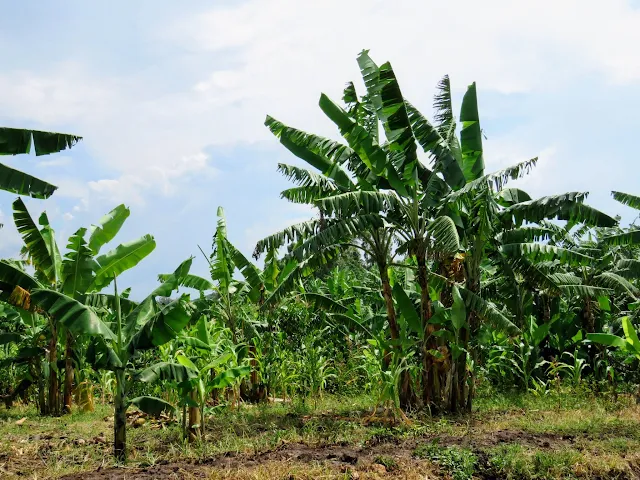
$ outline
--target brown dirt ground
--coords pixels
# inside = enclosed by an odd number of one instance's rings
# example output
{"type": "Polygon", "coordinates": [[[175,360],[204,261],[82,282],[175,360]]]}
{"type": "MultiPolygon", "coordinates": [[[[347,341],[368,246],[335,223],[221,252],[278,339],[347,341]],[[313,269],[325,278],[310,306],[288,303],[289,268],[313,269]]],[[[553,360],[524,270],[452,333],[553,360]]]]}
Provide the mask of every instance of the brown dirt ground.
{"type": "MultiPolygon", "coordinates": [[[[88,480],[161,479],[182,479],[217,478],[277,478],[265,476],[241,476],[241,471],[258,473],[261,467],[268,465],[311,465],[320,466],[327,472],[343,472],[351,471],[363,472],[352,476],[358,478],[378,478],[379,473],[384,473],[385,478],[410,478],[406,472],[421,472],[421,478],[437,478],[425,475],[428,463],[415,458],[412,454],[418,445],[435,441],[444,446],[456,445],[480,452],[485,449],[507,443],[514,443],[540,449],[552,449],[574,443],[574,437],[549,434],[537,434],[508,430],[499,430],[488,434],[458,437],[449,436],[428,436],[407,440],[398,440],[383,438],[374,438],[362,446],[343,444],[320,446],[312,446],[296,443],[284,444],[278,448],[257,454],[226,454],[192,462],[162,463],[146,468],[111,468],[63,476],[64,480],[84,479],[88,480]],[[392,457],[398,464],[398,471],[380,472],[380,467],[376,466],[378,457],[392,457]]],[[[295,479],[308,477],[295,475],[287,475],[281,478],[295,479]]],[[[486,478],[492,478],[489,474],[486,478]]],[[[323,478],[335,478],[329,476],[323,478]]]]}

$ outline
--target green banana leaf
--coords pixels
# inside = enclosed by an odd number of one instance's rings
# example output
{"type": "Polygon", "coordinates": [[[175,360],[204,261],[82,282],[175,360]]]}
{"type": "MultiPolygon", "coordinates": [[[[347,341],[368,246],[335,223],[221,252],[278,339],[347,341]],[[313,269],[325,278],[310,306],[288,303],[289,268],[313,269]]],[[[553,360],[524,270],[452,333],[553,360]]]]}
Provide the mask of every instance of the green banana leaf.
{"type": "Polygon", "coordinates": [[[166,362],[160,362],[143,370],[135,375],[135,380],[140,382],[151,383],[159,380],[162,381],[172,381],[178,383],[185,382],[197,377],[197,371],[184,365],[166,362]]]}
{"type": "Polygon", "coordinates": [[[463,99],[461,107],[460,118],[462,125],[462,129],[460,133],[460,142],[462,157],[462,168],[466,181],[470,182],[483,176],[485,167],[483,157],[482,134],[480,125],[477,101],[476,85],[475,82],[468,87],[463,99]]]}
{"type": "Polygon", "coordinates": [[[424,334],[422,327],[420,316],[414,304],[409,297],[400,282],[396,282],[393,287],[393,297],[397,304],[399,312],[405,320],[410,330],[422,337],[424,334]]]}
{"type": "Polygon", "coordinates": [[[156,243],[153,237],[147,234],[136,240],[122,244],[105,254],[99,256],[95,259],[98,267],[94,281],[93,288],[97,291],[101,290],[113,281],[114,277],[135,266],[155,249],[156,243]]]}
{"type": "Polygon", "coordinates": [[[13,216],[16,227],[22,238],[31,259],[36,269],[42,272],[49,283],[55,283],[56,271],[56,267],[52,257],[47,246],[47,241],[38,227],[33,220],[22,200],[19,198],[13,202],[13,216]]]}
{"type": "Polygon", "coordinates": [[[45,241],[45,244],[53,265],[54,283],[61,281],[62,277],[62,259],[55,237],[55,232],[49,222],[46,212],[43,212],[39,219],[39,224],[42,228],[41,233],[45,241]]]}
{"type": "Polygon", "coordinates": [[[64,277],[62,289],[64,293],[75,298],[80,295],[84,294],[90,287],[94,280],[94,271],[97,271],[98,266],[94,259],[91,251],[87,246],[84,236],[86,232],[86,228],[79,228],[69,239],[67,246],[67,252],[62,267],[63,279],[64,277]]]}
{"type": "Polygon", "coordinates": [[[57,187],[45,181],[0,163],[0,190],[6,191],[20,195],[24,195],[39,199],[47,199],[54,193],[57,187]]]}
{"type": "Polygon", "coordinates": [[[127,349],[131,354],[137,350],[148,349],[162,345],[174,339],[183,328],[189,323],[191,316],[186,310],[183,299],[179,299],[160,309],[136,332],[128,343],[127,349]]]}
{"type": "Polygon", "coordinates": [[[235,384],[237,380],[246,376],[250,373],[250,366],[237,366],[226,370],[222,372],[215,377],[210,384],[212,388],[224,388],[229,387],[235,384]]]}
{"type": "Polygon", "coordinates": [[[58,152],[73,147],[82,137],[74,135],[34,130],[2,127],[0,130],[0,155],[9,155],[26,154],[30,153],[32,141],[35,148],[35,155],[39,156],[58,152]]]}
{"type": "Polygon", "coordinates": [[[101,247],[110,241],[115,237],[130,214],[130,210],[123,204],[116,207],[100,219],[97,225],[92,226],[88,245],[93,254],[97,255],[101,247]]]}
{"type": "Polygon", "coordinates": [[[110,329],[91,308],[60,292],[46,289],[36,289],[31,292],[31,303],[37,305],[45,311],[58,322],[73,332],[79,335],[99,335],[111,340],[116,339],[115,335],[110,329]]]}
{"type": "Polygon", "coordinates": [[[176,408],[170,403],[156,397],[144,396],[133,398],[130,402],[143,412],[155,417],[159,417],[163,413],[173,414],[176,408]]]}

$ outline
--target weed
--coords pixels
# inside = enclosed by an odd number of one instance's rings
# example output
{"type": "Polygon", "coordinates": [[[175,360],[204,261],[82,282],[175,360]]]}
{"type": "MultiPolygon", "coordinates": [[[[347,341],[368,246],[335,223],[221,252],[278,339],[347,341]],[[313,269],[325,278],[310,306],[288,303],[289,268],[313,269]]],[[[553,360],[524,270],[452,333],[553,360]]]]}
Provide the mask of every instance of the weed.
{"type": "Polygon", "coordinates": [[[580,467],[586,463],[581,454],[574,450],[568,449],[549,451],[540,451],[530,452],[522,446],[517,444],[512,444],[496,448],[490,453],[489,464],[495,471],[500,478],[511,479],[564,478],[576,478],[576,474],[580,467]]]}
{"type": "Polygon", "coordinates": [[[393,458],[389,456],[384,455],[375,457],[374,462],[375,463],[382,465],[386,468],[386,470],[390,472],[394,471],[398,469],[398,462],[393,458]]]}
{"type": "Polygon", "coordinates": [[[436,464],[443,470],[449,474],[453,480],[470,480],[474,474],[477,462],[477,458],[470,450],[455,446],[442,447],[436,442],[431,442],[433,443],[420,445],[415,449],[414,453],[415,457],[427,459],[436,464]]]}

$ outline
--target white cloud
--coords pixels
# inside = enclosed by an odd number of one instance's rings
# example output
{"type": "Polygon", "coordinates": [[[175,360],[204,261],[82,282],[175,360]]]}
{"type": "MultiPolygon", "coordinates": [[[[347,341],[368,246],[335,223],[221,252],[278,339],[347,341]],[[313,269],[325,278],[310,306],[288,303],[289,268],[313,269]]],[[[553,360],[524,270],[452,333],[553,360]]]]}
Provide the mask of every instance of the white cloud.
{"type": "Polygon", "coordinates": [[[17,253],[22,244],[22,241],[19,234],[13,225],[13,220],[11,216],[6,214],[0,209],[0,222],[3,226],[0,230],[0,258],[14,257],[17,253]]]}
{"type": "Polygon", "coordinates": [[[145,201],[142,192],[145,188],[151,185],[138,177],[130,175],[124,175],[116,179],[104,179],[88,182],[89,188],[94,192],[98,199],[109,203],[115,205],[122,203],[140,206],[144,205],[145,201]]]}
{"type": "Polygon", "coordinates": [[[73,159],[71,157],[62,155],[61,157],[60,155],[55,157],[45,160],[38,162],[38,167],[46,168],[51,167],[57,167],[70,165],[73,163],[73,159]]]}
{"type": "MultiPolygon", "coordinates": [[[[206,155],[217,148],[268,142],[276,153],[232,159],[243,164],[236,194],[257,202],[265,201],[251,186],[275,179],[275,156],[289,162],[292,158],[272,137],[262,123],[267,113],[299,128],[335,137],[338,131],[316,104],[322,90],[338,101],[345,81],[354,80],[363,93],[355,57],[362,48],[370,48],[374,60],[391,60],[405,95],[428,114],[436,83],[444,72],[450,74],[458,96],[473,79],[479,84],[481,114],[491,113],[493,105],[483,105],[485,92],[524,92],[530,101],[539,93],[570,94],[587,78],[597,77],[613,85],[640,81],[640,57],[635,52],[640,40],[640,15],[623,0],[543,0],[523,3],[504,0],[434,2],[421,0],[364,0],[309,2],[289,0],[247,0],[210,8],[203,13],[185,8],[182,17],[173,16],[164,24],[155,17],[139,33],[141,45],[153,45],[165,53],[162,62],[133,44],[134,57],[124,54],[119,61],[68,60],[85,57],[61,48],[59,56],[31,62],[29,68],[14,69],[9,63],[0,75],[0,112],[16,126],[31,126],[83,135],[81,163],[70,151],[80,178],[55,178],[55,168],[41,175],[61,187],[50,202],[65,202],[64,208],[79,224],[88,210],[103,212],[119,203],[155,208],[151,195],[173,195],[181,199],[174,203],[186,217],[193,202],[223,204],[215,188],[201,188],[196,195],[188,182],[196,176],[214,179],[224,167],[206,155]]],[[[521,115],[524,126],[499,137],[489,131],[485,157],[490,171],[539,154],[541,163],[521,184],[535,195],[576,188],[600,170],[581,163],[570,180],[564,173],[575,159],[561,132],[529,131],[532,111],[521,113],[510,103],[507,115],[521,115]]],[[[263,219],[248,207],[243,213],[244,246],[250,250],[258,239],[294,222],[309,219],[309,214],[281,201],[263,219]]],[[[67,166],[66,154],[41,161],[36,168],[67,166]]],[[[555,104],[545,115],[570,119],[563,104],[555,104]]],[[[31,39],[15,43],[28,53],[31,39]]],[[[91,54],[93,48],[89,40],[82,48],[91,54]]],[[[575,111],[575,122],[589,121],[575,111]]],[[[616,112],[604,112],[603,118],[613,118],[616,112]]],[[[231,196],[223,201],[234,204],[237,198],[231,196]]]]}
{"type": "Polygon", "coordinates": [[[283,201],[277,211],[272,209],[273,213],[265,218],[263,218],[244,229],[244,238],[240,248],[246,252],[253,252],[258,241],[291,225],[307,221],[315,217],[317,213],[314,208],[307,205],[287,203],[283,201]]]}
{"type": "Polygon", "coordinates": [[[69,221],[73,219],[75,217],[69,212],[67,212],[63,214],[63,216],[64,220],[69,221]]]}
{"type": "MultiPolygon", "coordinates": [[[[516,92],[563,88],[595,70],[616,83],[640,80],[640,58],[634,52],[640,40],[640,14],[623,1],[547,0],[526,4],[498,0],[435,2],[406,0],[393,5],[380,0],[307,2],[303,5],[294,0],[253,0],[212,8],[203,13],[187,13],[168,24],[153,25],[158,37],[148,38],[165,46],[184,47],[174,61],[183,68],[177,76],[174,70],[142,69],[126,74],[92,73],[86,65],[63,58],[36,70],[5,71],[0,77],[0,110],[19,121],[24,119],[51,127],[71,127],[86,138],[82,144],[92,156],[115,171],[112,178],[91,182],[89,192],[126,191],[134,176],[139,179],[128,196],[139,202],[154,184],[148,170],[158,171],[161,193],[176,193],[169,180],[204,170],[206,146],[272,140],[262,123],[267,112],[302,128],[333,136],[337,131],[316,106],[321,90],[338,99],[345,81],[360,78],[354,56],[363,48],[369,48],[377,61],[391,60],[407,97],[420,105],[429,105],[437,81],[443,73],[449,73],[458,91],[475,79],[481,91],[516,92]],[[163,76],[176,78],[173,82],[163,81],[163,76]]],[[[51,159],[40,165],[54,165],[67,160],[51,159]]]]}
{"type": "Polygon", "coordinates": [[[72,210],[77,213],[78,212],[84,212],[88,211],[88,202],[86,198],[81,198],[78,204],[75,205],[72,210]]]}

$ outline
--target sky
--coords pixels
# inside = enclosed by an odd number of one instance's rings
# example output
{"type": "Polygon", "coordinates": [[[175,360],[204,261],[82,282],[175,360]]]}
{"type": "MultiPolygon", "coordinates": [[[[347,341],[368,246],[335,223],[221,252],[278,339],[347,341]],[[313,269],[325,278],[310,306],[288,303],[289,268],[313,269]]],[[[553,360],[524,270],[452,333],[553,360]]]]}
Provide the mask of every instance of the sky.
{"type": "MultiPolygon", "coordinates": [[[[121,202],[130,207],[131,215],[111,246],[151,233],[157,241],[156,250],[135,268],[121,276],[120,285],[132,287],[134,297],[144,297],[156,284],[157,274],[173,271],[182,260],[194,255],[193,273],[207,276],[208,266],[197,245],[209,254],[218,205],[225,209],[230,240],[248,256],[256,241],[292,223],[310,218],[311,210],[279,199],[279,192],[291,185],[276,171],[278,162],[300,164],[262,125],[267,114],[298,128],[337,139],[338,131],[317,106],[321,91],[338,101],[345,83],[353,80],[360,93],[364,90],[355,58],[365,48],[377,63],[391,62],[405,97],[429,117],[436,84],[445,73],[451,77],[456,110],[467,85],[476,80],[487,171],[492,171],[538,155],[539,165],[528,177],[515,184],[535,197],[574,191],[589,191],[588,203],[629,223],[636,215],[610,198],[611,189],[640,194],[636,144],[640,98],[640,2],[619,0],[541,0],[533,1],[329,0],[302,3],[298,0],[244,0],[175,2],[170,0],[26,2],[0,0],[3,17],[0,32],[0,125],[72,133],[85,137],[75,148],[49,156],[15,156],[1,161],[60,186],[48,201],[28,199],[26,203],[34,218],[46,209],[63,251],[68,237],[80,227],[88,227],[121,202]]],[[[12,194],[0,191],[0,258],[17,256],[21,242],[11,219],[12,194]]]]}

